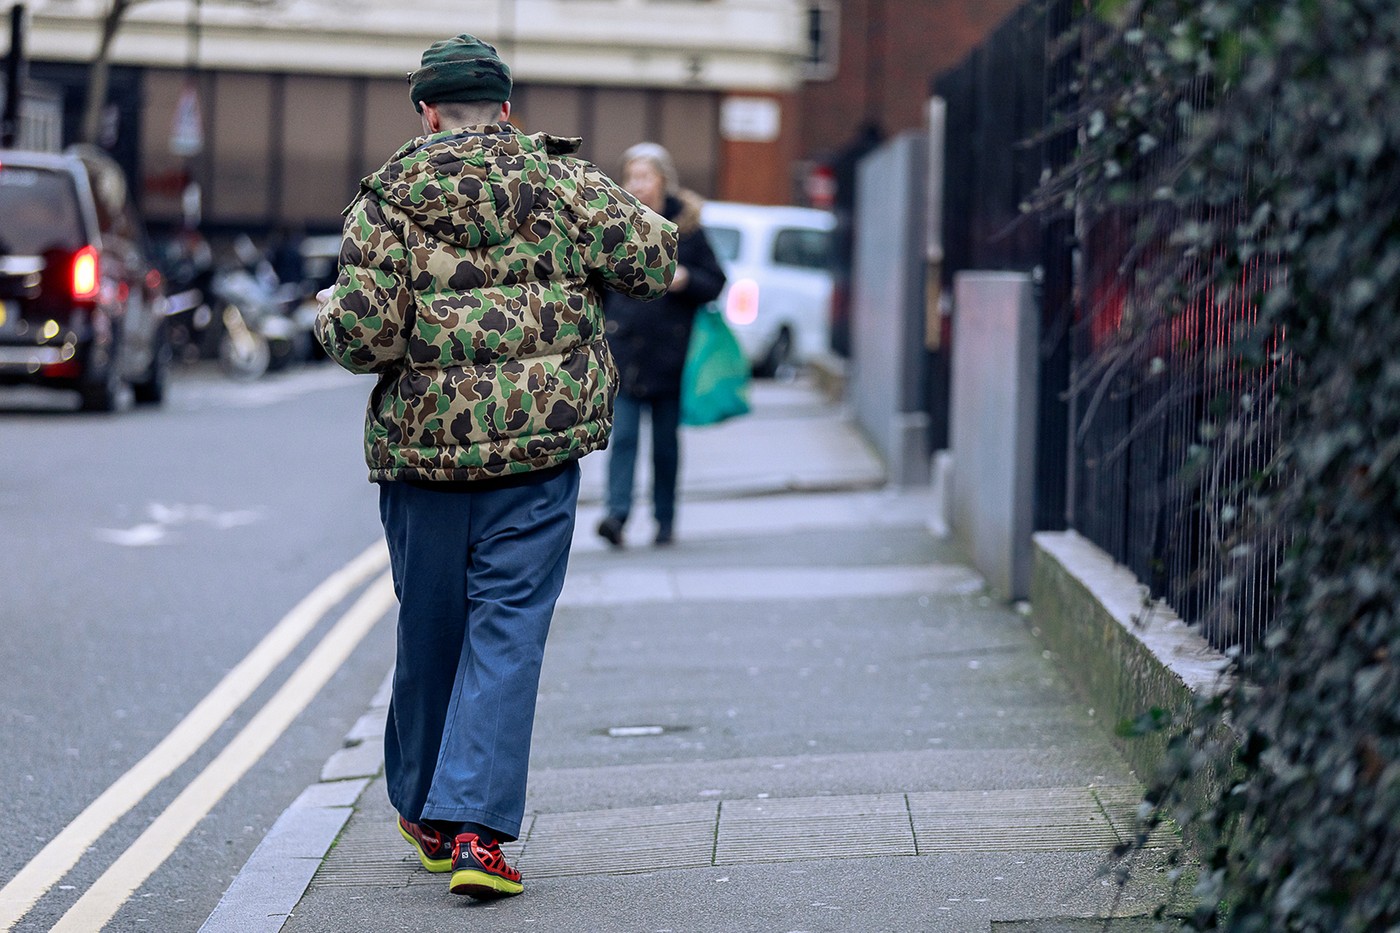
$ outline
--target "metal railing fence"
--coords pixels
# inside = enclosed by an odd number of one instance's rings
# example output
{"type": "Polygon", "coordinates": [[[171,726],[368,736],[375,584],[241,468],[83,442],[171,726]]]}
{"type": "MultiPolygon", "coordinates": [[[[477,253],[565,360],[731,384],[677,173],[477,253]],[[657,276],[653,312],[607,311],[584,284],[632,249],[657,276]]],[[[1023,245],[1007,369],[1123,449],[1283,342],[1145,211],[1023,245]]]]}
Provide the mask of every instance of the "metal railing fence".
{"type": "MultiPolygon", "coordinates": [[[[1139,272],[1164,258],[1175,261],[1165,244],[1140,241],[1138,215],[1081,204],[1073,216],[1021,212],[1044,178],[1064,167],[1075,154],[1084,71],[1091,49],[1072,0],[1034,0],[1021,9],[960,66],[934,83],[948,108],[944,217],[944,285],[962,269],[1011,269],[1036,273],[1042,304],[1041,390],[1038,443],[1036,528],[1072,527],[1115,557],[1219,648],[1249,651],[1259,646],[1274,611],[1269,591],[1285,545],[1278,534],[1261,535],[1251,521],[1249,485],[1269,467],[1278,440],[1268,421],[1274,372],[1232,360],[1237,328],[1254,324],[1258,310],[1239,296],[1257,293],[1263,267],[1256,264],[1222,291],[1212,283],[1217,268],[1207,260],[1176,268],[1190,299],[1146,325],[1141,311],[1159,296],[1158,282],[1142,281],[1139,272]]],[[[1181,209],[1206,221],[1222,220],[1221,209],[1198,204],[1181,209]]],[[[1209,92],[1203,84],[1189,93],[1199,107],[1209,92]]],[[[1171,139],[1163,141],[1163,159],[1173,150],[1171,139]]]]}

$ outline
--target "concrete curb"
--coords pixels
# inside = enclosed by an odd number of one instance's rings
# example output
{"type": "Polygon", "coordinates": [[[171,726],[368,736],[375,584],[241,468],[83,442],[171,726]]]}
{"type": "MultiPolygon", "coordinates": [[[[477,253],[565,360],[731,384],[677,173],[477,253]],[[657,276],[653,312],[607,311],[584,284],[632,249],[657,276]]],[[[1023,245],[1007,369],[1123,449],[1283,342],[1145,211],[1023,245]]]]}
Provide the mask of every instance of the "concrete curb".
{"type": "Polygon", "coordinates": [[[281,929],[307,888],[325,856],[354,811],[354,805],[371,780],[365,778],[351,781],[325,782],[308,787],[277,821],[241,870],[213,912],[200,928],[201,933],[272,933],[281,929]]]}
{"type": "Polygon", "coordinates": [[[1076,532],[1038,532],[1034,537],[1034,568],[1031,601],[1035,626],[1061,667],[1091,707],[1091,713],[1108,727],[1119,749],[1139,775],[1150,780],[1165,756],[1168,735],[1159,733],[1129,739],[1117,734],[1117,727],[1157,708],[1178,717],[1190,713],[1198,698],[1213,696],[1227,685],[1229,661],[1163,603],[1146,604],[1146,589],[1133,574],[1076,532]]]}
{"type": "Polygon", "coordinates": [[[817,388],[829,402],[839,402],[844,399],[847,379],[845,359],[832,353],[824,353],[807,360],[808,369],[817,388]]]}
{"type": "Polygon", "coordinates": [[[370,708],[347,733],[344,747],[331,756],[323,767],[319,783],[308,786],[279,818],[249,858],[204,924],[199,933],[276,933],[281,930],[355,810],[361,796],[382,769],[384,726],[393,674],[392,668],[371,702],[370,708]]]}

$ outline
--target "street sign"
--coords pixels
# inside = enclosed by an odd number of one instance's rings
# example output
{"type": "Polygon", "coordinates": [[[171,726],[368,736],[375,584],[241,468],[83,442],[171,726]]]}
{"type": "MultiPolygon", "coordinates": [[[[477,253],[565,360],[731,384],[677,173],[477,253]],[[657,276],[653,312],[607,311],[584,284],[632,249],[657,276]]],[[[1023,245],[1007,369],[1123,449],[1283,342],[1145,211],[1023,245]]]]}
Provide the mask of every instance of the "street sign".
{"type": "Polygon", "coordinates": [[[202,119],[197,90],[193,80],[187,80],[178,99],[173,117],[169,146],[171,154],[180,157],[191,157],[203,151],[203,136],[202,119]]]}
{"type": "Polygon", "coordinates": [[[771,142],[779,137],[781,114],[779,103],[772,98],[739,96],[731,96],[724,99],[721,106],[721,134],[724,139],[745,142],[771,142]]]}
{"type": "Polygon", "coordinates": [[[828,164],[817,164],[809,170],[804,180],[804,187],[807,198],[812,207],[829,210],[834,207],[837,190],[837,183],[834,169],[828,164]]]}

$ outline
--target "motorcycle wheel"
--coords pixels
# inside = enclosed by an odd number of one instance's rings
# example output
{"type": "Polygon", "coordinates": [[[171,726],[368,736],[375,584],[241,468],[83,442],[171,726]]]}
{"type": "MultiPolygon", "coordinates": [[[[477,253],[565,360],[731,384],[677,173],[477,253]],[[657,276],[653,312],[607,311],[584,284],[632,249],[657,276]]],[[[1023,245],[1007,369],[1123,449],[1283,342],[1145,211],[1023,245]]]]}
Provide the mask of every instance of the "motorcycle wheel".
{"type": "Polygon", "coordinates": [[[257,379],[267,372],[271,359],[270,349],[266,338],[249,328],[245,322],[240,311],[236,307],[230,306],[224,310],[223,318],[225,326],[219,345],[219,360],[226,373],[235,379],[246,380],[257,379]]]}
{"type": "Polygon", "coordinates": [[[271,359],[268,370],[273,372],[285,370],[305,360],[308,352],[305,346],[305,341],[298,335],[287,338],[268,339],[271,359]]]}

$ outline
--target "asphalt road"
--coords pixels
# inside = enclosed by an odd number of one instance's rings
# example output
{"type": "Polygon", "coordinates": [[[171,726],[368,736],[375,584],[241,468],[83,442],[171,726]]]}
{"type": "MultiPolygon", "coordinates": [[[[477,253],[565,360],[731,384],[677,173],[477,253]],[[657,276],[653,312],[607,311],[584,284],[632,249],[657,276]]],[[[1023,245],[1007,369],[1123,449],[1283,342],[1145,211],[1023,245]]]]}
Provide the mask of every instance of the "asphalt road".
{"type": "Polygon", "coordinates": [[[91,927],[74,906],[85,894],[113,905],[108,930],[196,930],[277,816],[310,783],[371,699],[393,659],[392,615],[381,603],[345,661],[311,662],[311,702],[300,712],[278,693],[384,568],[373,560],[314,612],[300,611],[304,631],[269,657],[267,676],[243,673],[231,683],[249,695],[229,715],[203,714],[209,740],[190,739],[187,720],[181,752],[170,752],[171,733],[218,688],[238,699],[226,678],[309,595],[381,539],[375,489],[366,481],[359,434],[368,382],[323,365],[242,385],[205,370],[177,373],[166,405],[99,416],[69,411],[67,396],[0,388],[0,814],[0,931],[16,899],[33,901],[13,930],[91,927]],[[233,739],[270,703],[291,719],[284,732],[261,718],[243,741],[276,740],[238,761],[226,760],[233,739]],[[132,770],[150,777],[152,750],[170,773],[140,789],[132,770]],[[181,800],[189,831],[172,828],[171,803],[181,800]]]}

